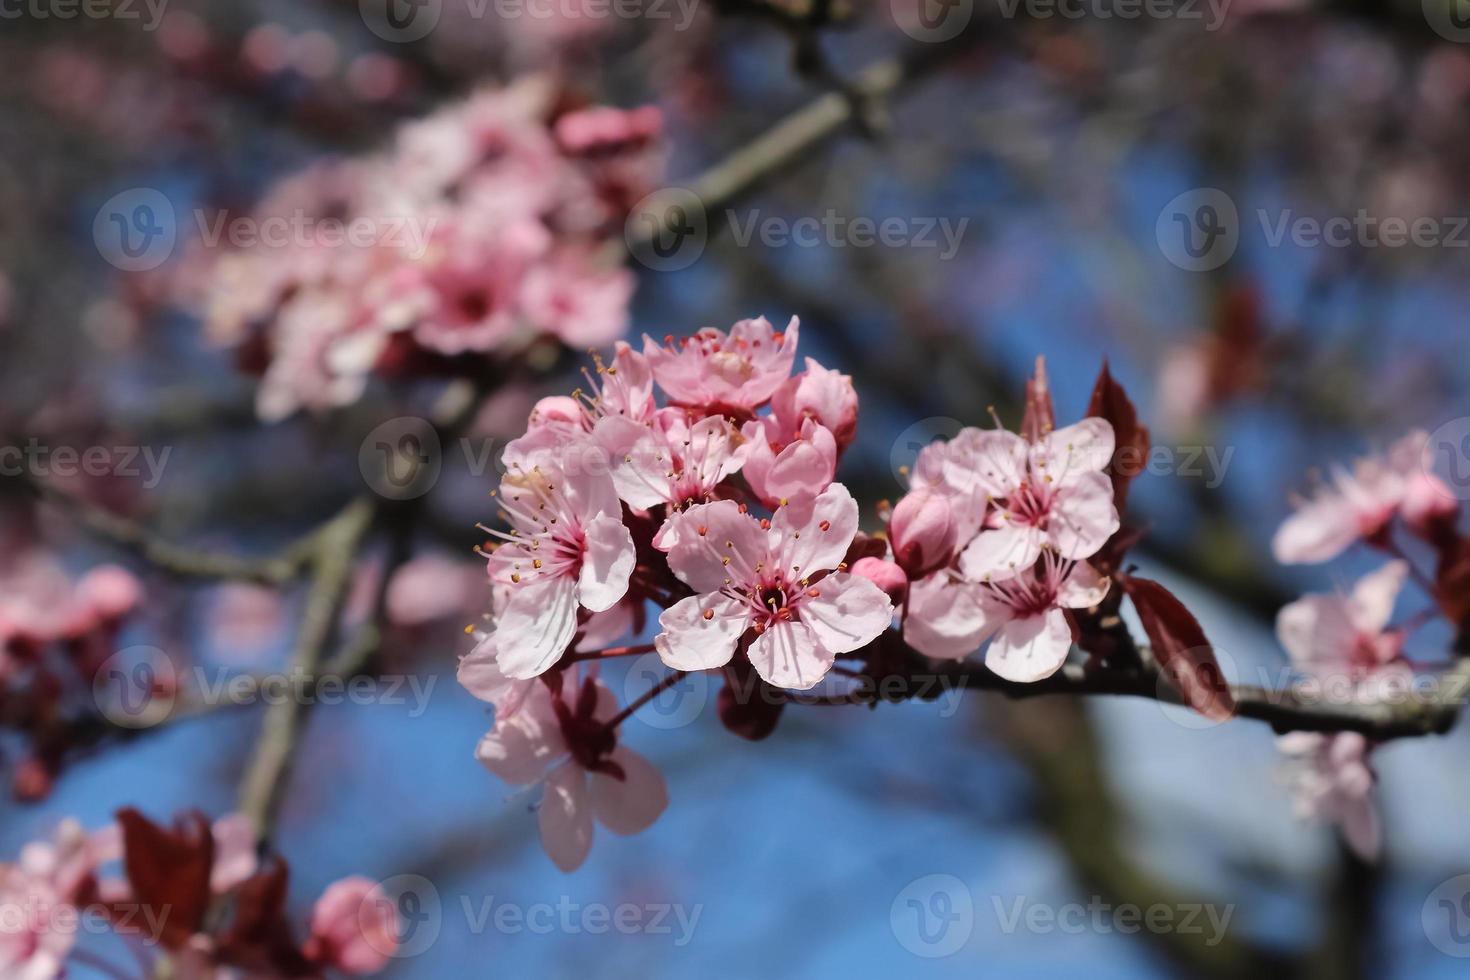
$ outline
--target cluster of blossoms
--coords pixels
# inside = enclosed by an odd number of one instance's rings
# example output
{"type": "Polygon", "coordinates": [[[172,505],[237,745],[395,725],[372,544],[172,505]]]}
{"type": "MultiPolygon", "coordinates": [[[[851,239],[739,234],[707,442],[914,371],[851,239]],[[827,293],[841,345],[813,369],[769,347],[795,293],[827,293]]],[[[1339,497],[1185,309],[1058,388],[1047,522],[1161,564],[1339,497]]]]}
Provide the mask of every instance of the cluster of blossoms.
{"type": "MultiPolygon", "coordinates": [[[[693,670],[722,673],[721,720],[747,739],[769,734],[782,707],[826,680],[840,658],[886,664],[894,642],[933,657],[957,661],[990,642],[986,664],[1013,682],[1041,680],[1059,669],[1075,641],[1107,660],[1100,607],[1113,591],[1109,577],[1126,550],[1117,510],[1128,481],[1112,474],[1117,418],[1130,447],[1147,438],[1120,390],[1104,372],[1088,420],[1055,430],[1043,371],[1033,383],[1023,434],[972,429],[921,454],[910,493],[891,510],[886,536],[860,533],[858,504],[836,475],[841,454],[855,436],[859,404],[850,378],[808,359],[795,375],[799,323],[778,331],[764,318],[634,347],[619,343],[608,364],[599,360],[588,390],[536,403],[525,435],[507,446],[498,497],[506,530],[485,528],[493,626],[460,663],[460,683],[495,708],[495,723],[476,753],[490,770],[513,785],[545,784],[539,817],[544,847],[562,869],[575,869],[588,854],[595,820],[616,833],[635,833],[651,824],[668,803],[663,780],[647,761],[618,744],[617,728],[643,701],[622,709],[597,678],[599,660],[654,651],[673,672],[644,699],[693,670]],[[641,628],[649,601],[661,608],[652,644],[608,647],[641,628]]],[[[1162,588],[1138,578],[1134,601],[1155,610],[1164,660],[1191,702],[1207,712],[1229,712],[1228,697],[1195,676],[1205,660],[1196,649],[1188,658],[1173,637],[1198,633],[1197,625],[1162,588]]]]}
{"type": "Polygon", "coordinates": [[[19,980],[49,980],[70,975],[69,960],[121,977],[127,973],[77,945],[78,935],[94,924],[121,937],[135,952],[148,977],[165,975],[186,980],[232,980],[246,975],[264,980],[322,977],[329,971],[351,975],[373,974],[385,967],[397,949],[399,920],[396,908],[377,884],[363,877],[349,877],[331,885],[314,904],[306,940],[298,944],[285,915],[289,870],[279,858],[263,864],[257,857],[257,842],[247,819],[235,814],[212,823],[196,811],[181,815],[170,828],[153,823],[136,810],[119,811],[116,824],[89,835],[76,821],[64,821],[51,841],[27,844],[14,864],[0,864],[0,975],[19,980]]]}
{"type": "Polygon", "coordinates": [[[24,745],[13,767],[14,795],[30,801],[47,796],[71,746],[78,719],[95,716],[94,682],[116,648],[117,635],[141,604],[144,589],[135,577],[121,566],[98,566],[76,580],[42,552],[30,552],[13,558],[0,573],[0,732],[11,733],[24,745]]]}
{"type": "Polygon", "coordinates": [[[372,157],[322,163],[282,184],[242,223],[221,219],[218,228],[228,247],[202,241],[188,281],[200,281],[207,332],[216,342],[237,348],[243,367],[263,374],[257,405],[262,418],[276,421],[300,409],[327,409],[357,400],[370,376],[401,377],[443,372],[483,373],[491,358],[512,358],[545,337],[578,348],[609,343],[625,333],[634,277],[623,265],[622,231],[626,216],[657,174],[661,115],[657,109],[571,108],[551,81],[535,77],[503,90],[486,90],[401,129],[390,149],[372,157]]]}
{"type": "MultiPolygon", "coordinates": [[[[1359,460],[1351,471],[1335,467],[1330,482],[1302,504],[1280,527],[1273,543],[1276,558],[1283,563],[1317,563],[1332,560],[1360,541],[1390,557],[1382,567],[1360,579],[1347,594],[1311,594],[1288,605],[1277,616],[1277,634],[1295,669],[1330,696],[1352,701],[1378,701],[1412,674],[1414,664],[1403,653],[1410,630],[1439,612],[1462,630],[1470,618],[1460,596],[1470,554],[1470,541],[1458,533],[1460,506],[1451,489],[1433,472],[1425,432],[1413,432],[1393,444],[1384,455],[1359,460]],[[1390,626],[1399,596],[1410,576],[1424,584],[1436,605],[1407,624],[1390,626]],[[1417,571],[1394,535],[1400,526],[1437,553],[1435,576],[1417,571]]],[[[1347,842],[1365,859],[1375,858],[1381,847],[1381,828],[1372,796],[1375,777],[1369,757],[1376,744],[1359,733],[1293,733],[1283,736],[1278,744],[1287,761],[1284,773],[1301,817],[1338,824],[1347,842]]]]}

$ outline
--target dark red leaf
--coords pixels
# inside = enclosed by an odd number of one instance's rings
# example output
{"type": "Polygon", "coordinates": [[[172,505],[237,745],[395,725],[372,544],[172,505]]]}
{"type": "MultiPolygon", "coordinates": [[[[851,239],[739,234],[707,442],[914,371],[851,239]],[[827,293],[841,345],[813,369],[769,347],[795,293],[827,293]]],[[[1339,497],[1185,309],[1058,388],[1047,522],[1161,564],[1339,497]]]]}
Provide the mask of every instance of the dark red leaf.
{"type": "Polygon", "coordinates": [[[1053,401],[1046,373],[1044,356],[1036,359],[1034,376],[1025,383],[1025,411],[1020,432],[1023,438],[1032,443],[1038,442],[1041,437],[1055,428],[1055,414],[1053,401]]]}
{"type": "Polygon", "coordinates": [[[760,741],[772,734],[778,724],[785,702],[782,694],[762,681],[744,656],[737,655],[725,668],[726,685],[718,695],[718,710],[721,721],[730,732],[750,741],[760,741]]]}
{"type": "Polygon", "coordinates": [[[124,866],[136,903],[162,924],[159,940],[166,948],[178,949],[201,927],[211,899],[209,884],[214,858],[214,843],[208,819],[196,811],[190,811],[177,818],[171,830],[156,824],[130,807],[117,813],[124,841],[124,866]]]}
{"type": "Polygon", "coordinates": [[[1470,635],[1470,539],[1460,537],[1441,550],[1436,577],[1436,592],[1440,608],[1462,635],[1470,635]]]}
{"type": "Polygon", "coordinates": [[[1121,581],[1140,618],[1162,672],[1188,705],[1212,720],[1223,721],[1233,716],[1235,709],[1232,694],[1219,666],[1214,652],[1199,623],[1178,598],[1157,582],[1125,575],[1121,581]]]}
{"type": "Polygon", "coordinates": [[[235,895],[233,919],[220,940],[220,954],[223,961],[252,972],[291,977],[313,976],[315,969],[296,945],[286,914],[289,874],[286,864],[277,857],[261,871],[240,885],[235,895]]]}
{"type": "Polygon", "coordinates": [[[1113,379],[1106,360],[1095,385],[1087,415],[1104,419],[1113,427],[1115,438],[1115,450],[1109,471],[1113,484],[1115,503],[1120,515],[1125,511],[1129,488],[1132,481],[1146,466],[1151,446],[1148,428],[1139,422],[1136,410],[1122,386],[1113,379]]]}

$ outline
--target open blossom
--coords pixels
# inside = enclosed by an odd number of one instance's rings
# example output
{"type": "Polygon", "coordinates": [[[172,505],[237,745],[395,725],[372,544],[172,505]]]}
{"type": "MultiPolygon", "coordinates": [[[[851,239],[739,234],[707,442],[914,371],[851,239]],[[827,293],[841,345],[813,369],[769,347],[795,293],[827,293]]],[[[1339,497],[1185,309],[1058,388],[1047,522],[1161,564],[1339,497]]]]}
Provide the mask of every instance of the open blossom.
{"type": "Polygon", "coordinates": [[[397,907],[378,883],[361,876],[353,876],[331,884],[312,908],[310,936],[302,952],[314,963],[354,976],[373,974],[386,967],[398,945],[399,919],[397,907]]]}
{"type": "Polygon", "coordinates": [[[1088,609],[1104,600],[1110,583],[1085,562],[1068,561],[1047,548],[1033,568],[1011,578],[981,582],[969,581],[944,571],[912,584],[904,633],[907,642],[921,652],[940,659],[962,659],[990,640],[984,664],[1001,678],[1018,682],[1033,682],[1050,676],[1064,664],[1074,640],[1066,609],[1088,609]]]}
{"type": "Polygon", "coordinates": [[[748,417],[770,400],[792,371],[799,334],[799,320],[793,316],[784,333],[776,331],[765,317],[738,321],[727,334],[714,328],[704,328],[694,335],[676,340],[668,336],[662,346],[644,337],[644,353],[652,368],[656,382],[675,404],[748,417]]]}
{"type": "Polygon", "coordinates": [[[594,440],[608,450],[612,468],[612,478],[621,499],[641,510],[665,505],[673,510],[710,500],[717,485],[739,470],[745,459],[740,452],[742,437],[725,418],[715,415],[692,422],[681,408],[660,411],[650,423],[639,423],[626,416],[610,416],[602,420],[594,431],[594,440]]]}
{"type": "Polygon", "coordinates": [[[1402,659],[1403,632],[1387,629],[1395,604],[1409,571],[1408,563],[1394,560],[1359,581],[1348,595],[1328,594],[1308,595],[1282,608],[1277,619],[1277,635],[1295,666],[1306,671],[1325,674],[1342,673],[1358,678],[1402,659]]]}
{"type": "Polygon", "coordinates": [[[1331,471],[1331,482],[1319,488],[1313,497],[1303,502],[1278,530],[1273,541],[1274,557],[1283,564],[1316,563],[1329,561],[1358,541],[1374,542],[1386,534],[1393,519],[1408,505],[1409,516],[1420,522],[1458,512],[1453,492],[1426,468],[1427,434],[1416,430],[1394,443],[1385,455],[1358,459],[1351,471],[1336,465],[1331,471]]]}
{"type": "Polygon", "coordinates": [[[1045,433],[1035,444],[1004,430],[965,429],[948,446],[946,474],[954,484],[982,496],[990,504],[982,530],[960,555],[960,566],[967,578],[976,581],[1013,576],[1033,566],[1046,546],[1064,559],[1079,560],[1093,556],[1121,526],[1110,479],[1104,471],[1113,456],[1114,436],[1111,425],[1101,418],[1089,418],[1071,426],[1045,433]]]}
{"type": "Polygon", "coordinates": [[[661,634],[655,640],[662,661],[678,670],[720,668],[730,661],[748,630],[755,634],[748,648],[749,659],[761,677],[773,686],[802,690],[812,688],[826,675],[837,655],[861,648],[887,629],[894,613],[888,597],[869,579],[837,571],[858,529],[858,507],[844,485],[833,484],[801,512],[791,506],[780,508],[769,521],[758,521],[731,500],[692,507],[681,516],[678,540],[669,553],[670,568],[698,594],[680,601],[660,615],[661,634]]]}
{"type": "Polygon", "coordinates": [[[636,555],[630,532],[622,522],[620,502],[610,476],[581,467],[559,468],[549,460],[529,468],[516,467],[504,478],[498,495],[502,509],[513,530],[489,532],[503,542],[489,554],[489,573],[494,586],[496,631],[500,668],[509,678],[524,679],[540,675],[563,655],[578,628],[578,607],[598,613],[614,607],[626,594],[636,555]]]}
{"type": "Polygon", "coordinates": [[[1295,809],[1299,818],[1336,824],[1355,853],[1365,860],[1375,860],[1381,849],[1381,825],[1372,797],[1375,776],[1369,762],[1370,744],[1363,735],[1354,732],[1324,733],[1293,732],[1278,739],[1278,747],[1286,758],[1283,774],[1294,799],[1295,809]]]}
{"type": "Polygon", "coordinates": [[[511,785],[545,784],[538,815],[544,850],[563,871],[573,871],[584,862],[592,843],[594,819],[616,835],[633,835],[649,827],[668,805],[667,789],[661,774],[647,759],[617,742],[616,731],[607,725],[619,712],[612,692],[591,677],[578,684],[572,671],[565,671],[555,689],[541,682],[534,685],[521,708],[509,717],[497,717],[495,728],[482,739],[476,754],[482,765],[511,785]]]}

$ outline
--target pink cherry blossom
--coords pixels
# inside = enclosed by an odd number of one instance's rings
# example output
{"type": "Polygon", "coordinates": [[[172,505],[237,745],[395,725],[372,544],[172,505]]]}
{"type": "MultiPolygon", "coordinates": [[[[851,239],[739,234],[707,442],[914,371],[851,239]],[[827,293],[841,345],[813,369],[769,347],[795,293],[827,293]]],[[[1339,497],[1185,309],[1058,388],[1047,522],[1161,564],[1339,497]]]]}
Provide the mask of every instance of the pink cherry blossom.
{"type": "Polygon", "coordinates": [[[1358,541],[1374,541],[1387,533],[1391,521],[1414,493],[1415,514],[1425,512],[1426,493],[1452,502],[1454,494],[1426,469],[1428,434],[1417,430],[1400,439],[1383,455],[1358,459],[1351,471],[1339,466],[1332,468],[1330,484],[1324,485],[1279,527],[1272,544],[1276,559],[1283,564],[1316,563],[1329,561],[1358,541]]]}
{"type": "Polygon", "coordinates": [[[956,485],[983,495],[990,504],[982,530],[960,555],[960,568],[972,582],[1015,575],[1033,566],[1047,546],[1063,559],[1080,560],[1093,556],[1120,527],[1110,479],[1104,471],[1114,453],[1113,427],[1100,418],[1088,418],[1074,425],[1044,434],[1034,445],[1005,430],[964,429],[949,446],[944,462],[946,478],[956,485]]]}
{"type": "Polygon", "coordinates": [[[799,336],[799,320],[793,316],[784,333],[777,332],[764,317],[736,322],[728,334],[710,327],[677,341],[669,336],[661,346],[645,335],[644,350],[657,382],[675,404],[747,416],[770,400],[782,383],[790,376],[799,336]]]}
{"type": "Polygon", "coordinates": [[[495,728],[482,739],[476,753],[481,764],[509,784],[520,786],[539,784],[544,787],[538,814],[543,848],[560,869],[570,872],[581,866],[591,847],[594,819],[617,835],[633,835],[649,827],[667,807],[668,797],[663,777],[647,759],[617,742],[616,733],[606,725],[619,713],[615,697],[602,683],[589,678],[578,684],[571,671],[566,671],[555,693],[544,682],[535,684],[521,709],[508,718],[497,718],[495,728]]]}
{"type": "Polygon", "coordinates": [[[747,630],[756,634],[748,649],[749,660],[763,679],[774,686],[802,690],[812,688],[826,675],[837,655],[861,648],[887,629],[894,613],[889,599],[872,581],[837,570],[858,529],[858,506],[844,485],[832,484],[806,508],[781,507],[769,521],[758,521],[731,500],[693,506],[681,516],[677,541],[669,552],[669,567],[698,594],[680,601],[660,615],[662,631],[655,641],[663,662],[679,670],[717,669],[730,661],[747,630]]]}
{"type": "Polygon", "coordinates": [[[622,336],[628,328],[628,312],[635,286],[635,277],[627,268],[597,262],[583,250],[563,250],[528,270],[518,296],[520,314],[531,324],[558,337],[570,347],[604,346],[622,336]]]}
{"type": "Polygon", "coordinates": [[[1346,674],[1356,679],[1401,659],[1403,633],[1387,629],[1395,603],[1409,572],[1408,563],[1394,560],[1360,580],[1348,595],[1308,595],[1284,607],[1278,615],[1276,626],[1279,640],[1297,668],[1320,674],[1346,674]]]}
{"type": "Polygon", "coordinates": [[[781,422],[769,415],[746,423],[741,433],[747,444],[744,454],[743,474],[747,483],[764,505],[773,509],[789,504],[802,508],[833,483],[838,459],[838,446],[831,432],[810,418],[803,422],[796,438],[786,441],[781,422]]]}
{"type": "Polygon", "coordinates": [[[1278,739],[1278,747],[1286,757],[1285,780],[1294,797],[1294,806],[1299,818],[1337,824],[1349,845],[1364,860],[1374,861],[1380,853],[1382,833],[1380,821],[1372,797],[1375,776],[1368,760],[1371,746],[1363,735],[1354,732],[1324,733],[1293,732],[1278,739]]]}
{"type": "Polygon", "coordinates": [[[460,660],[456,679],[471,694],[495,707],[497,722],[514,714],[521,706],[539,681],[533,678],[518,680],[506,676],[499,665],[499,641],[495,632],[476,632],[476,645],[460,660]]]}
{"type": "Polygon", "coordinates": [[[338,881],[329,886],[313,907],[309,936],[303,951],[312,962],[349,975],[367,975],[383,970],[398,947],[399,918],[397,907],[378,883],[362,876],[353,876],[338,881]]]}
{"type": "MultiPolygon", "coordinates": [[[[711,500],[716,487],[740,469],[745,457],[739,450],[744,440],[724,417],[710,415],[693,422],[682,409],[660,411],[650,423],[639,423],[624,415],[609,416],[599,422],[592,438],[607,449],[612,467],[612,478],[621,499],[637,510],[666,505],[672,511],[711,500]]],[[[654,543],[665,548],[661,537],[654,543]]]]}
{"type": "Polygon", "coordinates": [[[785,381],[772,397],[772,411],[786,433],[795,434],[800,432],[805,421],[810,419],[828,429],[833,435],[839,449],[847,447],[855,437],[858,418],[858,397],[850,376],[826,368],[811,358],[805,358],[805,371],[785,381]]]}
{"type": "Polygon", "coordinates": [[[30,875],[16,865],[0,865],[0,907],[9,913],[0,917],[0,975],[12,980],[53,980],[64,975],[66,959],[74,945],[77,929],[53,921],[57,913],[68,914],[68,904],[45,879],[30,875]]]}
{"type": "Polygon", "coordinates": [[[1008,579],[980,582],[968,581],[945,570],[911,585],[904,635],[908,643],[924,654],[941,659],[962,659],[990,640],[984,661],[988,669],[1007,680],[1030,683],[1050,676],[1064,664],[1074,640],[1065,609],[1087,609],[1100,603],[1106,595],[1110,584],[1087,563],[1064,559],[1048,548],[1034,567],[1008,579]]]}
{"type": "Polygon", "coordinates": [[[234,813],[222,817],[214,822],[211,828],[215,851],[209,887],[216,894],[223,895],[237,887],[255,874],[259,868],[257,849],[259,842],[251,821],[244,814],[234,813]]]}
{"type": "Polygon", "coordinates": [[[593,613],[607,610],[624,598],[635,561],[633,538],[621,518],[621,507],[610,475],[581,466],[558,467],[549,460],[529,468],[515,467],[502,482],[498,498],[512,531],[489,531],[503,542],[489,556],[489,569],[497,600],[495,612],[499,666],[509,678],[524,679],[540,675],[562,656],[577,630],[579,606],[593,613]]]}

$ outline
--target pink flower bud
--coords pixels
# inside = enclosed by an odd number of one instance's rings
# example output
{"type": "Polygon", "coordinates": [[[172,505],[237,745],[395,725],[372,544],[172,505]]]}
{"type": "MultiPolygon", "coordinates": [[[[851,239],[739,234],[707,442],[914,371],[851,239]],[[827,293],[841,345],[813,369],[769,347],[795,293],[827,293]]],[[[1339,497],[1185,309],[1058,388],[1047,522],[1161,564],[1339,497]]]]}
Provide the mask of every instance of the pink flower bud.
{"type": "Polygon", "coordinates": [[[850,573],[870,580],[886,593],[895,606],[902,604],[908,588],[908,577],[898,565],[888,560],[871,557],[863,557],[850,567],[850,573]]]}
{"type": "Polygon", "coordinates": [[[889,522],[889,535],[897,563],[911,579],[920,579],[950,562],[956,545],[957,532],[950,502],[943,494],[923,489],[910,492],[895,507],[889,522]]]}
{"type": "Polygon", "coordinates": [[[845,448],[855,436],[858,416],[858,397],[850,376],[825,368],[811,358],[807,358],[805,372],[787,380],[773,397],[772,407],[775,414],[789,431],[799,431],[806,419],[811,418],[832,432],[839,449],[845,448]]]}
{"type": "Polygon", "coordinates": [[[1437,477],[1427,472],[1410,477],[1401,506],[1401,514],[1408,527],[1416,533],[1427,538],[1434,538],[1447,529],[1452,531],[1459,514],[1459,503],[1450,488],[1437,477]]]}
{"type": "Polygon", "coordinates": [[[398,945],[398,912],[394,903],[378,884],[365,877],[355,876],[338,881],[327,888],[314,907],[311,920],[311,935],[305,947],[306,954],[314,963],[352,975],[365,975],[378,972],[386,966],[398,945]]]}

